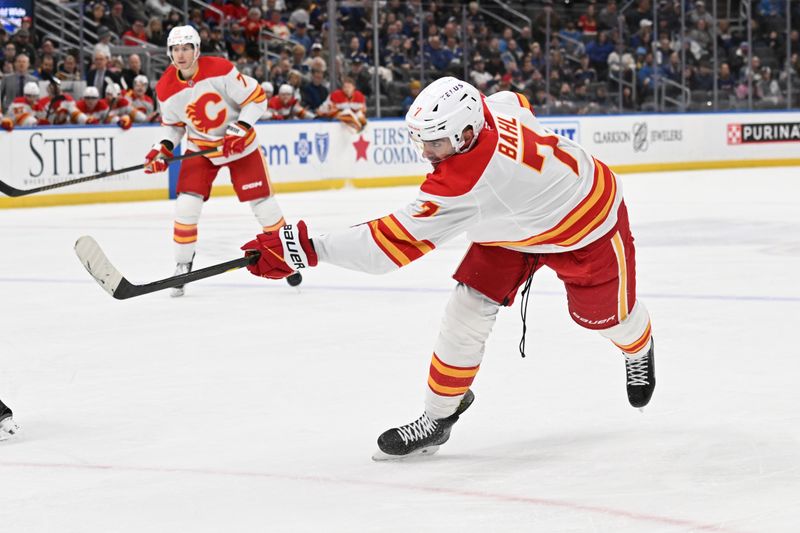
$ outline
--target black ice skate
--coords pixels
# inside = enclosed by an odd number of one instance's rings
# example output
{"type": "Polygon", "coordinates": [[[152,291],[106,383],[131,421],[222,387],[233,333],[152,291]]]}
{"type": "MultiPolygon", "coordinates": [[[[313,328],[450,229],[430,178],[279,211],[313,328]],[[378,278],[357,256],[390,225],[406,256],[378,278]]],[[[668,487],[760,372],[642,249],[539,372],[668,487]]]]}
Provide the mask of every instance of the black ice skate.
{"type": "Polygon", "coordinates": [[[19,430],[19,426],[14,421],[12,417],[13,413],[1,400],[0,403],[0,441],[5,440],[11,436],[15,435],[19,430]]]}
{"type": "Polygon", "coordinates": [[[440,446],[448,441],[452,427],[463,412],[467,410],[474,400],[474,394],[469,389],[462,399],[455,413],[447,418],[434,420],[430,419],[425,413],[416,421],[406,425],[388,430],[379,436],[378,441],[379,450],[373,455],[373,460],[379,461],[399,459],[411,456],[425,454],[430,455],[436,452],[440,446]]]}
{"type": "Polygon", "coordinates": [[[627,385],[627,393],[629,402],[633,407],[642,408],[648,404],[652,396],[656,383],[654,365],[654,343],[652,338],[650,348],[647,353],[634,358],[625,357],[627,385]]]}
{"type": "Polygon", "coordinates": [[[302,276],[300,272],[295,272],[286,278],[287,283],[292,287],[296,287],[300,285],[302,281],[302,276]]]}
{"type": "MultiPolygon", "coordinates": [[[[175,272],[174,274],[175,276],[185,274],[191,272],[193,263],[194,255],[193,253],[192,259],[187,263],[177,263],[175,272]]],[[[185,292],[184,285],[180,285],[173,288],[172,287],[171,294],[172,297],[179,297],[183,296],[185,292]]]]}

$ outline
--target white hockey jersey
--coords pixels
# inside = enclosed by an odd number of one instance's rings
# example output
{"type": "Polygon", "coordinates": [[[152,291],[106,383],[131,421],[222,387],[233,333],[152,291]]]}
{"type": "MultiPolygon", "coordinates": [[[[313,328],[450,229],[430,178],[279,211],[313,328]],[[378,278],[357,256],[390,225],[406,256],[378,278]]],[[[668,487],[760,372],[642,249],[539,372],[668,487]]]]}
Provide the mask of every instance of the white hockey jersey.
{"type": "Polygon", "coordinates": [[[536,253],[553,253],[579,249],[598,239],[613,228],[622,199],[620,184],[612,171],[574,142],[549,130],[539,123],[524,96],[506,90],[484,99],[485,124],[476,144],[469,152],[444,159],[426,178],[415,201],[387,216],[341,231],[314,237],[313,242],[320,261],[370,273],[381,273],[402,267],[463,232],[474,243],[536,253]]]}
{"type": "MultiPolygon", "coordinates": [[[[239,119],[253,126],[266,111],[266,95],[257,80],[238,72],[233,64],[226,59],[208,56],[199,58],[197,73],[189,80],[182,80],[173,64],[163,74],[156,87],[165,139],[170,141],[175,145],[179,144],[184,134],[187,134],[187,152],[222,146],[225,130],[229,124],[239,119]]],[[[206,157],[218,165],[242,158],[257,149],[260,145],[253,127],[246,140],[244,152],[224,158],[221,151],[206,157]]]]}

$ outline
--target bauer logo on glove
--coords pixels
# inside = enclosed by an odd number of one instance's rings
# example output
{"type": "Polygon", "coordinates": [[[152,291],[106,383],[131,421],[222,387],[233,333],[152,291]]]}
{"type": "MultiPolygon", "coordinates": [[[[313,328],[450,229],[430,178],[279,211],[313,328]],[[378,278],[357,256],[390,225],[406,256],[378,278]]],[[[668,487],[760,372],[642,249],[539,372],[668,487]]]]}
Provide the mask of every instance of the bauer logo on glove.
{"type": "Polygon", "coordinates": [[[301,269],[316,266],[318,261],[316,252],[311,241],[308,237],[307,227],[303,220],[294,225],[285,225],[277,231],[273,231],[260,234],[253,240],[241,247],[247,254],[257,250],[261,255],[257,262],[247,267],[250,272],[256,276],[274,279],[282,279],[301,269]]]}

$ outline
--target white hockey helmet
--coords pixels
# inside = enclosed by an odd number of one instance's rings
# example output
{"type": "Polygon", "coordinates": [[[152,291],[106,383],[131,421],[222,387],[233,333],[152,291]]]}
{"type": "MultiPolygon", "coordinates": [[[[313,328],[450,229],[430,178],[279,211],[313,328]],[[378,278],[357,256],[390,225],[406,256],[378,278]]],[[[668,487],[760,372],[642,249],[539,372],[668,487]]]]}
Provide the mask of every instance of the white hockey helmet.
{"type": "Polygon", "coordinates": [[[30,81],[25,84],[23,88],[23,96],[40,96],[40,90],[38,82],[30,81]]]}
{"type": "Polygon", "coordinates": [[[171,50],[173,46],[187,44],[192,44],[194,47],[194,61],[196,61],[200,54],[201,39],[199,34],[195,28],[191,26],[186,25],[184,26],[175,26],[170,32],[167,39],[167,54],[170,60],[174,64],[171,50]]]}
{"type": "Polygon", "coordinates": [[[144,75],[141,74],[134,77],[133,82],[134,87],[137,85],[142,85],[146,87],[147,86],[149,82],[148,78],[144,75]]]}
{"type": "Polygon", "coordinates": [[[98,89],[94,86],[87,86],[83,93],[83,97],[84,99],[89,98],[100,98],[98,89]]]}
{"type": "Polygon", "coordinates": [[[294,89],[291,85],[287,84],[282,84],[279,89],[278,95],[287,94],[291,95],[294,94],[294,89]]]}
{"type": "Polygon", "coordinates": [[[412,104],[405,118],[410,137],[421,150],[423,141],[431,141],[444,138],[449,138],[456,153],[463,153],[471,148],[485,124],[481,95],[477,88],[466,82],[453,77],[442,77],[433,82],[420,92],[412,104]],[[468,145],[464,142],[463,131],[471,126],[474,133],[473,141],[468,145]]]}
{"type": "Polygon", "coordinates": [[[106,88],[105,93],[106,96],[110,96],[112,98],[118,98],[121,94],[121,88],[119,84],[115,83],[109,83],[106,88]]]}
{"type": "Polygon", "coordinates": [[[266,81],[261,83],[261,86],[264,91],[270,96],[274,95],[274,87],[272,83],[268,81],[266,81]]]}

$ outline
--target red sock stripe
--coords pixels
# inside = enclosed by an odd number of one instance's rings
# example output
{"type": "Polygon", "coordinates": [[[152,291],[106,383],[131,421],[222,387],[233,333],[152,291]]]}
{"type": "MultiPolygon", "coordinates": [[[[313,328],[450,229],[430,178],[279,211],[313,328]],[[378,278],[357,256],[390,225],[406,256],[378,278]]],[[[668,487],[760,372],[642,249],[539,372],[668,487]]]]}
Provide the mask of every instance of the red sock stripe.
{"type": "Polygon", "coordinates": [[[457,396],[465,393],[467,389],[471,386],[479,369],[479,365],[472,367],[456,367],[442,362],[434,352],[431,362],[429,373],[428,384],[432,391],[441,396],[457,396]]]}
{"type": "Polygon", "coordinates": [[[183,244],[195,242],[197,241],[198,232],[197,225],[191,225],[181,224],[176,222],[174,225],[173,236],[175,242],[183,244]]]}

